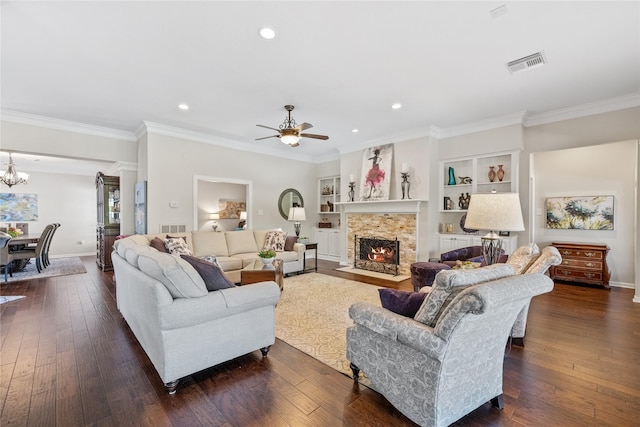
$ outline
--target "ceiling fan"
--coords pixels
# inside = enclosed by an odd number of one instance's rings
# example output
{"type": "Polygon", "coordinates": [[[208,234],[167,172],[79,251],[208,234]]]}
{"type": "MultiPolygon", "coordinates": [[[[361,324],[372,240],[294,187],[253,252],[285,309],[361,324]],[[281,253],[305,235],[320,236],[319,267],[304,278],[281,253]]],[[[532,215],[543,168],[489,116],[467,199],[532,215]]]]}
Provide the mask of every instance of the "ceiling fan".
{"type": "Polygon", "coordinates": [[[273,135],[255,139],[259,140],[271,138],[275,137],[280,139],[280,141],[292,147],[296,147],[299,146],[299,139],[304,137],[309,138],[325,140],[329,139],[329,136],[315,134],[301,133],[305,130],[314,127],[310,124],[305,122],[299,125],[297,125],[295,121],[291,116],[291,112],[295,107],[292,105],[285,105],[285,109],[288,111],[288,115],[278,129],[272,127],[261,125],[256,126],[278,131],[278,135],[273,135]]]}

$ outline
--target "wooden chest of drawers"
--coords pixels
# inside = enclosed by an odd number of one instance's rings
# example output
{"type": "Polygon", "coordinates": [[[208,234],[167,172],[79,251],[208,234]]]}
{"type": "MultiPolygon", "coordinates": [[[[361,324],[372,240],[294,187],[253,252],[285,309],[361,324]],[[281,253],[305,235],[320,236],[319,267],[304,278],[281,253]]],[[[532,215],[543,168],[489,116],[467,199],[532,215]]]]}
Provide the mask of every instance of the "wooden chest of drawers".
{"type": "Polygon", "coordinates": [[[610,273],[607,264],[606,257],[610,248],[606,244],[588,243],[553,242],[551,245],[556,247],[562,256],[562,264],[550,267],[550,275],[552,279],[599,285],[609,290],[609,285],[610,273]]]}

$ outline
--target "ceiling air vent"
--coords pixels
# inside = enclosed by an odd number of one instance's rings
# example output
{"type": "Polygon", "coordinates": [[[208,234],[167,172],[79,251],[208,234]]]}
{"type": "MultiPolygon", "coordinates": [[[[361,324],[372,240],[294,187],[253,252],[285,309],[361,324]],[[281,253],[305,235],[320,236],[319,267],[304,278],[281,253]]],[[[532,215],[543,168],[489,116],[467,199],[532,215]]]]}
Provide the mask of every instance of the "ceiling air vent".
{"type": "Polygon", "coordinates": [[[528,69],[546,64],[546,60],[542,51],[537,53],[515,60],[508,63],[507,66],[510,72],[513,73],[528,69]]]}

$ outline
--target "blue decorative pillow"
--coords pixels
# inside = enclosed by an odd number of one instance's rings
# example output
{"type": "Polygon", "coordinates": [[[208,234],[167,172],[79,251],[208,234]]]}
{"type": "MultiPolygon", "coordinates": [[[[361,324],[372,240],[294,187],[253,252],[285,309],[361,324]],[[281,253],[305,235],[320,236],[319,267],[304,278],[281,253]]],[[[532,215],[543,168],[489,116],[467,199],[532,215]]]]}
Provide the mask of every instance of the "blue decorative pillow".
{"type": "Polygon", "coordinates": [[[380,288],[379,293],[382,307],[401,315],[413,318],[427,296],[428,293],[413,292],[397,290],[396,289],[380,288]]]}

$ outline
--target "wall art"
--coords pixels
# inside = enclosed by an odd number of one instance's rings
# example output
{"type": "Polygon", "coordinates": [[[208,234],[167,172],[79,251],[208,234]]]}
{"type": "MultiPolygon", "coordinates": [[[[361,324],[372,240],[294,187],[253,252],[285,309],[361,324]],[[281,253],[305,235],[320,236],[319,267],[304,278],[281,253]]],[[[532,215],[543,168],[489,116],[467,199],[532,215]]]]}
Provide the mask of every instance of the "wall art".
{"type": "Polygon", "coordinates": [[[240,212],[246,211],[246,201],[219,200],[219,215],[220,219],[240,219],[240,212]]]}
{"type": "Polygon", "coordinates": [[[614,196],[610,195],[604,196],[582,196],[560,197],[552,197],[546,199],[546,228],[551,229],[606,230],[614,230],[614,196]]]}
{"type": "Polygon", "coordinates": [[[390,175],[393,156],[393,143],[380,146],[372,147],[364,150],[363,154],[362,173],[362,182],[360,194],[360,200],[364,201],[383,200],[389,200],[390,179],[390,175]]]}
{"type": "Polygon", "coordinates": [[[134,225],[136,234],[147,234],[146,204],[146,192],[147,181],[142,181],[135,184],[134,209],[134,225]]]}
{"type": "Polygon", "coordinates": [[[33,221],[38,221],[38,198],[37,194],[26,194],[4,193],[0,193],[0,222],[33,221]]]}

